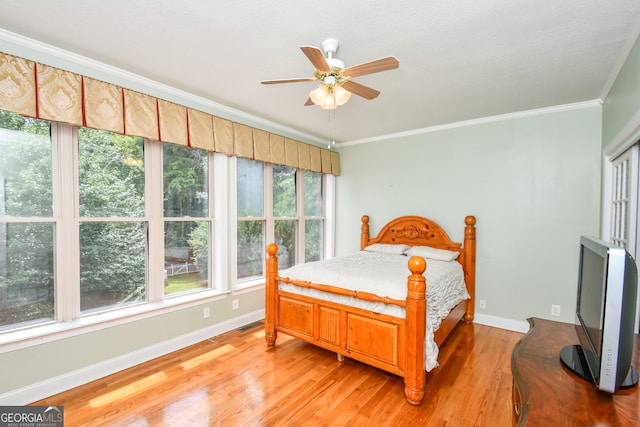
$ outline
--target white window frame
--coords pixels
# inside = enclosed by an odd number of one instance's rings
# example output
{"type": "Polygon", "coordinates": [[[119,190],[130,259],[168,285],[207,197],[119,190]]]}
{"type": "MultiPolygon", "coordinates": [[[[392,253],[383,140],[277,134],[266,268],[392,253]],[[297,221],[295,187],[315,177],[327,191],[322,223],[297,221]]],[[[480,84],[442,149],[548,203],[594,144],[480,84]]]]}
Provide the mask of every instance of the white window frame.
{"type": "MultiPolygon", "coordinates": [[[[237,157],[232,157],[229,175],[229,216],[235,220],[229,227],[229,247],[234,256],[234,261],[229,263],[230,280],[234,292],[249,289],[257,286],[264,287],[264,276],[245,280],[238,280],[237,273],[237,157]]],[[[335,179],[332,175],[322,174],[323,217],[313,217],[313,219],[322,219],[324,232],[322,252],[324,259],[333,257],[334,237],[333,229],[335,206],[335,179]]],[[[305,256],[305,244],[304,187],[304,171],[296,167],[296,217],[279,217],[278,220],[292,220],[297,221],[296,263],[304,262],[305,256]]],[[[264,182],[263,218],[265,229],[265,245],[275,241],[274,229],[275,219],[273,212],[273,164],[263,162],[264,182]]]]}
{"type": "MultiPolygon", "coordinates": [[[[603,167],[604,175],[603,179],[602,220],[602,228],[601,238],[606,241],[611,234],[612,228],[613,172],[615,160],[622,156],[627,152],[633,150],[638,150],[637,145],[640,144],[640,112],[637,112],[630,120],[610,142],[605,148],[603,159],[603,167]]],[[[635,243],[627,248],[636,261],[640,253],[640,241],[638,234],[639,227],[638,208],[638,189],[637,184],[640,179],[640,169],[636,166],[632,172],[633,176],[631,180],[636,182],[636,189],[633,193],[634,201],[631,202],[634,210],[630,212],[629,225],[635,227],[635,232],[630,239],[635,239],[635,243]]],[[[640,294],[636,306],[636,320],[635,333],[640,332],[640,294]]],[[[638,154],[632,156],[638,159],[638,154]]]]}
{"type": "MultiPolygon", "coordinates": [[[[187,216],[179,217],[168,217],[164,216],[164,209],[162,203],[153,203],[153,208],[159,210],[154,217],[162,217],[162,228],[159,230],[154,230],[157,236],[164,236],[164,227],[167,222],[179,222],[183,221],[204,222],[209,222],[209,240],[208,238],[209,249],[208,288],[191,291],[179,294],[164,295],[164,285],[161,290],[158,285],[156,292],[163,292],[159,295],[160,299],[172,299],[190,293],[194,293],[206,291],[210,289],[221,291],[225,291],[221,278],[222,272],[219,273],[215,270],[220,262],[216,262],[216,253],[223,253],[223,251],[218,252],[215,242],[217,234],[215,218],[218,213],[216,207],[219,203],[216,197],[215,184],[218,180],[216,174],[217,161],[213,152],[208,152],[208,167],[207,176],[208,196],[207,217],[191,217],[187,216]]],[[[163,147],[165,143],[153,142],[149,145],[154,147],[153,153],[160,152],[159,166],[164,164],[163,147]]],[[[160,191],[163,195],[164,200],[164,167],[154,168],[155,171],[160,170],[160,177],[154,177],[156,183],[160,183],[161,188],[160,191]]],[[[156,242],[164,248],[165,243],[163,238],[162,242],[156,242]]],[[[163,270],[164,268],[164,254],[163,252],[162,260],[163,270]]],[[[161,279],[164,283],[164,274],[161,279]]],[[[158,262],[161,260],[154,260],[158,262]]]]}
{"type": "MultiPolygon", "coordinates": [[[[55,315],[53,320],[34,324],[16,325],[0,332],[0,352],[11,351],[107,328],[225,298],[230,291],[226,278],[228,261],[221,247],[227,234],[224,223],[228,219],[225,214],[226,202],[226,155],[210,154],[210,188],[210,219],[215,238],[210,264],[215,278],[210,283],[209,289],[164,298],[164,251],[157,248],[164,248],[164,234],[162,180],[162,143],[144,139],[145,184],[145,215],[135,220],[148,223],[147,284],[147,301],[119,308],[112,307],[80,314],[80,284],[79,245],[73,242],[79,242],[79,189],[77,127],[57,122],[51,122],[53,218],[36,219],[55,223],[54,294],[55,315]],[[221,188],[214,188],[215,183],[221,188]]],[[[18,221],[25,221],[30,219],[21,217],[18,221]]],[[[118,220],[122,218],[106,218],[110,220],[118,220]]]]}
{"type": "Polygon", "coordinates": [[[620,155],[606,163],[605,184],[605,199],[610,206],[603,214],[603,239],[625,248],[634,256],[638,253],[637,244],[638,191],[639,149],[637,143],[620,155]]]}

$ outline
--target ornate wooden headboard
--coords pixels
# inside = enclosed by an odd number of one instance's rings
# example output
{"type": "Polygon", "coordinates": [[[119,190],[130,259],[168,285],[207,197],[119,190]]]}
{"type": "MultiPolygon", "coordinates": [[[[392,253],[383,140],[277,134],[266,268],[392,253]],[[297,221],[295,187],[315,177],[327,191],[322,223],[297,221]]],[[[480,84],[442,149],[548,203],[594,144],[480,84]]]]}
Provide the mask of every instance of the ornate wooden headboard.
{"type": "Polygon", "coordinates": [[[376,243],[399,244],[406,244],[412,246],[429,246],[449,250],[460,250],[463,244],[453,242],[442,228],[430,219],[418,216],[404,216],[396,218],[385,225],[375,237],[371,238],[369,234],[369,216],[362,216],[361,239],[361,251],[367,246],[376,243]]]}

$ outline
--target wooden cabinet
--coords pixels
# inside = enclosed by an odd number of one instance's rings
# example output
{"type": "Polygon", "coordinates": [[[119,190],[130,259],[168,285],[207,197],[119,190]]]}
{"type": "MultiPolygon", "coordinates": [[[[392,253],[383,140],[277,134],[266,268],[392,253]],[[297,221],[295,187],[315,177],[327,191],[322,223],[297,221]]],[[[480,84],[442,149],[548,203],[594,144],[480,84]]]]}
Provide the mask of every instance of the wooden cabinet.
{"type": "MultiPolygon", "coordinates": [[[[594,385],[575,376],[563,366],[559,356],[561,350],[565,345],[578,344],[575,325],[534,318],[528,320],[532,329],[518,342],[513,351],[511,361],[513,380],[514,425],[522,426],[640,426],[640,391],[637,386],[620,391],[613,395],[598,391],[594,385]]],[[[640,336],[636,335],[634,350],[633,365],[636,369],[640,368],[640,336]]]]}

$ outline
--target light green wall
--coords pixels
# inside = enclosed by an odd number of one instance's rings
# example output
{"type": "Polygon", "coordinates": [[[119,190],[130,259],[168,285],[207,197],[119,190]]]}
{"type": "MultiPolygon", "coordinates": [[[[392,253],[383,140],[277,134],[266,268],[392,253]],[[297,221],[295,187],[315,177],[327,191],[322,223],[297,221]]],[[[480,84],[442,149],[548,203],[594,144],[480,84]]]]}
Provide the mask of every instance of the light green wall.
{"type": "Polygon", "coordinates": [[[599,224],[601,168],[601,107],[595,104],[589,107],[482,124],[340,148],[342,174],[337,180],[336,251],[338,255],[359,250],[360,215],[369,214],[372,234],[395,216],[412,214],[426,216],[441,224],[455,242],[463,240],[464,216],[471,214],[477,216],[477,299],[486,299],[487,308],[476,312],[508,319],[523,320],[531,316],[549,318],[552,303],[562,306],[562,321],[573,321],[577,275],[578,241],[581,234],[597,235],[599,224]]]}
{"type": "Polygon", "coordinates": [[[622,68],[605,101],[603,108],[603,139],[605,147],[619,133],[640,110],[640,40],[636,40],[636,42],[629,54],[622,68]]]}

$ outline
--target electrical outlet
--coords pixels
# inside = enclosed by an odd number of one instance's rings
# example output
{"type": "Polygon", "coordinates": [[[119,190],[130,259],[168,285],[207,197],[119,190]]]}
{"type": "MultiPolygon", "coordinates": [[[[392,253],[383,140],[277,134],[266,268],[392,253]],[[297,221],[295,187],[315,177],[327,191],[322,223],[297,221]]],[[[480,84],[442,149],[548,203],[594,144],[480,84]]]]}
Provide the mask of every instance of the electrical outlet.
{"type": "Polygon", "coordinates": [[[482,309],[486,309],[486,301],[487,300],[481,299],[479,301],[479,308],[482,309]]]}
{"type": "Polygon", "coordinates": [[[203,311],[203,318],[205,318],[205,319],[210,317],[210,309],[209,307],[205,307],[203,311]]]}
{"type": "Polygon", "coordinates": [[[557,305],[552,305],[551,308],[551,315],[554,316],[560,316],[561,314],[561,306],[557,305]]]}
{"type": "Polygon", "coordinates": [[[232,309],[235,310],[239,309],[239,301],[238,299],[234,299],[233,301],[232,299],[232,309]]]}

